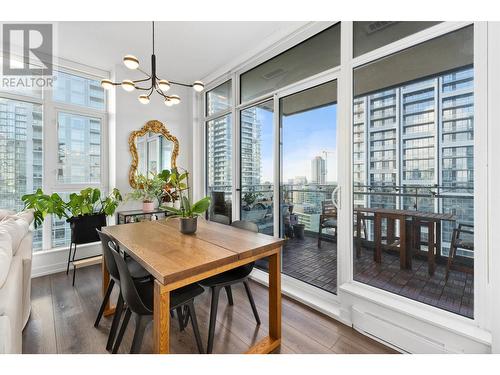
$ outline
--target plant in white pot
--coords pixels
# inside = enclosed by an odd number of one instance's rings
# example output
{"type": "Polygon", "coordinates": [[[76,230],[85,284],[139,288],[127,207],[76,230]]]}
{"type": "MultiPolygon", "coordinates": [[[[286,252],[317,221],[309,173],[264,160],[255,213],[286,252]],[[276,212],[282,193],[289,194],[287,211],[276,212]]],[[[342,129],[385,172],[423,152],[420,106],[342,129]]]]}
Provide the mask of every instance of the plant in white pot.
{"type": "Polygon", "coordinates": [[[130,199],[142,201],[143,205],[143,211],[148,212],[152,212],[155,208],[156,202],[159,202],[163,194],[163,189],[166,182],[157,174],[151,173],[151,178],[141,174],[137,175],[136,180],[136,187],[131,192],[127,194],[127,199],[130,199]]]}
{"type": "Polygon", "coordinates": [[[197,228],[197,218],[205,213],[209,207],[210,203],[210,198],[207,196],[194,203],[192,203],[189,197],[189,191],[186,193],[189,188],[188,173],[179,174],[177,169],[173,169],[170,181],[178,194],[180,202],[180,208],[172,207],[165,207],[165,209],[172,214],[167,216],[167,220],[173,218],[179,218],[180,223],[179,228],[180,232],[186,234],[191,234],[196,232],[197,228]],[[188,180],[186,184],[182,183],[184,179],[188,180]]]}

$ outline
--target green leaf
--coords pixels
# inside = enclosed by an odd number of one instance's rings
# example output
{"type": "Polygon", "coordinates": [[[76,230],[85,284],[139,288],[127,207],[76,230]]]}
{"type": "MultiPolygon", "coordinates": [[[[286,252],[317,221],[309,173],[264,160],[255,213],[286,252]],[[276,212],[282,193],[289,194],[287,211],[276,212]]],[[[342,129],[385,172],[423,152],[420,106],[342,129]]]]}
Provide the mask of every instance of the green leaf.
{"type": "Polygon", "coordinates": [[[186,216],[191,216],[191,206],[188,197],[184,196],[183,198],[182,196],[182,205],[184,212],[186,216]]]}
{"type": "Polygon", "coordinates": [[[198,214],[202,214],[209,208],[210,204],[210,197],[206,197],[193,204],[192,208],[192,212],[198,214]]]}
{"type": "Polygon", "coordinates": [[[182,210],[178,209],[174,207],[164,207],[165,210],[172,213],[180,215],[182,215],[182,210]]]}
{"type": "Polygon", "coordinates": [[[100,199],[101,193],[99,189],[94,189],[92,193],[92,203],[95,203],[100,199]]]}

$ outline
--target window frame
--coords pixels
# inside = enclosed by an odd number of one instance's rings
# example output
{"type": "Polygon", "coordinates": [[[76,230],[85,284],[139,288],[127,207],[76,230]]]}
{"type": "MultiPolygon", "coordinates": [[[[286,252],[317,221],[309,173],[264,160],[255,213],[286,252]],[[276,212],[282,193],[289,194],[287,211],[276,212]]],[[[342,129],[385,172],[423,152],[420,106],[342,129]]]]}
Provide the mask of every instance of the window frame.
{"type": "MultiPolygon", "coordinates": [[[[41,98],[15,93],[10,93],[6,91],[0,91],[0,97],[3,98],[37,104],[42,106],[43,120],[42,134],[43,140],[43,146],[42,161],[43,165],[42,188],[44,192],[49,193],[56,192],[60,193],[78,191],[90,186],[99,188],[103,192],[109,191],[109,152],[108,111],[109,95],[105,90],[104,109],[99,109],[61,102],[53,100],[53,88],[43,88],[41,98]],[[99,184],[94,183],[74,184],[65,184],[57,182],[58,154],[48,150],[57,150],[58,142],[58,116],[60,112],[97,118],[101,121],[101,180],[99,184]]],[[[78,64],[59,58],[54,66],[54,70],[88,79],[99,81],[110,76],[109,72],[90,67],[83,67],[78,64]]],[[[68,247],[69,245],[62,247],[52,247],[52,219],[50,215],[44,219],[42,230],[42,248],[33,253],[37,254],[68,247]]]]}
{"type": "MultiPolygon", "coordinates": [[[[487,111],[488,87],[488,45],[487,36],[488,24],[484,22],[457,22],[445,21],[354,58],[353,53],[353,21],[343,21],[341,25],[341,59],[340,66],[291,85],[306,84],[332,72],[338,74],[338,125],[339,129],[338,152],[344,156],[338,163],[339,175],[344,177],[340,192],[343,210],[339,210],[338,265],[338,293],[343,295],[346,302],[334,299],[332,295],[325,296],[317,290],[313,291],[283,276],[283,290],[339,320],[352,323],[350,316],[345,310],[348,302],[356,300],[367,305],[372,302],[391,310],[451,333],[472,338],[477,343],[488,343],[487,331],[492,327],[490,308],[492,304],[490,279],[495,268],[491,260],[492,256],[487,231],[477,232],[474,240],[478,249],[484,249],[475,253],[474,272],[474,318],[471,319],[388,292],[353,280],[353,241],[352,184],[352,170],[353,70],[357,67],[470,25],[474,26],[474,111],[475,131],[474,166],[475,179],[474,186],[475,198],[474,221],[478,227],[487,228],[489,220],[488,175],[492,173],[488,169],[488,125],[487,111]]],[[[245,103],[240,103],[239,86],[239,75],[255,67],[335,23],[315,22],[300,28],[256,54],[245,62],[236,61],[233,69],[225,69],[222,76],[207,76],[207,90],[229,78],[233,80],[233,138],[234,146],[238,144],[240,110],[266,100],[273,99],[276,106],[278,92],[272,92],[245,103]]],[[[233,147],[233,218],[238,219],[239,212],[234,212],[234,208],[241,205],[236,200],[239,184],[239,149],[233,147]]],[[[205,102],[202,98],[198,103],[198,118],[205,125],[205,102]]],[[[206,148],[206,132],[197,134],[195,129],[195,137],[206,148]]],[[[267,279],[266,274],[256,270],[254,277],[265,284],[267,279]]],[[[202,196],[206,191],[206,183],[204,188],[198,185],[197,196],[202,196]]],[[[206,168],[198,171],[206,182],[206,168]]],[[[279,92],[286,91],[292,87],[283,87],[279,92]]],[[[206,150],[200,157],[206,159],[206,150]]],[[[203,162],[194,167],[204,167],[203,162]]]]}

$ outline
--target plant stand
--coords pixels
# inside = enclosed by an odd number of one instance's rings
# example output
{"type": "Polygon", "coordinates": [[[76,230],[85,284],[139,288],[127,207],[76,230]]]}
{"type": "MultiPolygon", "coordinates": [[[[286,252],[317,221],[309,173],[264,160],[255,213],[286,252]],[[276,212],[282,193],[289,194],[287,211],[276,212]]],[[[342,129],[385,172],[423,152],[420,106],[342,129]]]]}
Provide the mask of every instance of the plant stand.
{"type": "Polygon", "coordinates": [[[74,287],[76,274],[76,270],[84,266],[85,262],[79,262],[81,261],[97,257],[90,257],[78,259],[75,259],[77,250],[77,245],[99,242],[99,237],[96,230],[97,229],[101,230],[102,226],[106,226],[106,216],[103,214],[97,214],[93,215],[88,215],[73,217],[66,221],[70,223],[71,229],[71,240],[68,257],[67,269],[66,274],[69,273],[70,262],[73,264],[73,279],[72,284],[74,287]]]}

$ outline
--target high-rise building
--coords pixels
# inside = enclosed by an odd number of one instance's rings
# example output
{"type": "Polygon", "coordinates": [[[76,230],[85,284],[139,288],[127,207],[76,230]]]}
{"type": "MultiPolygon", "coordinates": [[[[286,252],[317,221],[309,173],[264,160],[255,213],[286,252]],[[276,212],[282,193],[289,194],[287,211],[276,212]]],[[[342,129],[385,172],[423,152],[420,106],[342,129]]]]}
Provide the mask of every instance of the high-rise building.
{"type": "MultiPolygon", "coordinates": [[[[20,198],[25,194],[31,193],[42,186],[43,164],[42,165],[43,156],[42,105],[22,101],[0,98],[0,207],[17,211],[23,210],[24,205],[20,198]]],[[[41,248],[42,242],[42,233],[40,228],[34,232],[33,245],[35,249],[41,248]]]]}
{"type": "Polygon", "coordinates": [[[242,186],[255,186],[261,184],[262,169],[261,158],[261,124],[257,114],[257,107],[252,107],[241,112],[241,118],[240,125],[241,129],[240,133],[241,151],[241,180],[242,186]]]}
{"type": "MultiPolygon", "coordinates": [[[[232,127],[229,115],[208,122],[208,160],[209,178],[208,185],[219,191],[231,191],[232,179],[232,127]]],[[[241,112],[242,115],[240,123],[241,131],[241,178],[242,186],[255,186],[261,184],[262,171],[261,154],[261,124],[257,112],[257,108],[253,107],[241,112]]],[[[227,98],[214,96],[209,103],[216,108],[218,105],[223,106],[227,98]]]]}
{"type": "MultiPolygon", "coordinates": [[[[453,72],[384,90],[354,99],[353,139],[353,178],[355,187],[354,204],[375,207],[407,209],[436,212],[453,212],[461,223],[473,224],[473,69],[468,67],[453,72]],[[445,198],[432,198],[433,193],[438,193],[445,198]]],[[[452,223],[443,223],[442,240],[445,245],[451,240],[452,223]]]]}
{"type": "Polygon", "coordinates": [[[324,185],[326,182],[326,160],[319,156],[316,156],[311,162],[311,183],[316,184],[324,185]]]}

